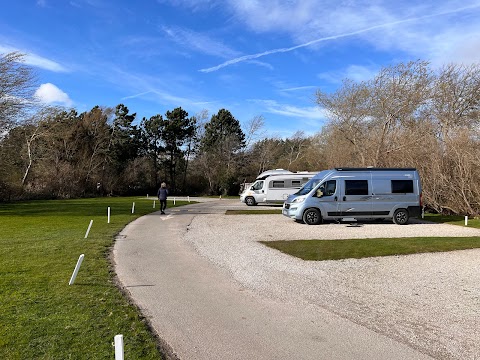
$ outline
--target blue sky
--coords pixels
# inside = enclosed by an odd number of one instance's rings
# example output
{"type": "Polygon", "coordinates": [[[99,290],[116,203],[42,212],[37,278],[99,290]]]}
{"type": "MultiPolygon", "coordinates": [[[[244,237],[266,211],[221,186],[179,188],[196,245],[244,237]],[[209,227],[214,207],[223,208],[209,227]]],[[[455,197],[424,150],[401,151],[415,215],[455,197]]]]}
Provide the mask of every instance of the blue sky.
{"type": "Polygon", "coordinates": [[[19,51],[27,54],[26,62],[37,69],[40,86],[36,94],[46,103],[76,108],[80,112],[89,110],[96,105],[113,107],[123,102],[139,119],[166,112],[180,106],[192,116],[206,110],[212,115],[222,108],[228,109],[243,125],[256,116],[264,116],[266,136],[288,137],[300,130],[308,135],[319,131],[325,122],[325,112],[315,104],[315,90],[334,91],[341,83],[342,79],[367,80],[376,74],[381,67],[416,59],[429,60],[434,68],[451,62],[468,64],[480,61],[480,0],[426,0],[422,1],[340,0],[115,0],[18,0],[4,2],[0,14],[0,53],[19,51]]]}

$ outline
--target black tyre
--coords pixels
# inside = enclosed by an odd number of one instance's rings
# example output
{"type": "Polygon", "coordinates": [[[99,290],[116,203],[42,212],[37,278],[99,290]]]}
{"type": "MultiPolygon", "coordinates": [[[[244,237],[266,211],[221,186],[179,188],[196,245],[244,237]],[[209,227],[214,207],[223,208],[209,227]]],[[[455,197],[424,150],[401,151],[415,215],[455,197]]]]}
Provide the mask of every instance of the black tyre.
{"type": "Polygon", "coordinates": [[[245,203],[249,206],[253,206],[256,205],[255,199],[252,197],[248,197],[245,199],[245,203]]]}
{"type": "Polygon", "coordinates": [[[320,224],[322,220],[320,211],[319,210],[314,208],[310,208],[305,211],[303,215],[303,222],[308,225],[316,225],[320,224]]]}
{"type": "Polygon", "coordinates": [[[398,209],[394,212],[393,221],[394,223],[399,225],[403,225],[407,224],[409,219],[409,215],[408,210],[404,209],[398,209]]]}

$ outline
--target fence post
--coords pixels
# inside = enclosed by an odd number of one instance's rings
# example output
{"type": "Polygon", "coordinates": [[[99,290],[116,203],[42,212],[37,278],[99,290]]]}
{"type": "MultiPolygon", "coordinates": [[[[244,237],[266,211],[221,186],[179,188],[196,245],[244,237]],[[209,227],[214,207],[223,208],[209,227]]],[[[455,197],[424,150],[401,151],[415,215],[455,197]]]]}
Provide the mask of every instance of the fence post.
{"type": "Polygon", "coordinates": [[[119,334],[114,337],[115,355],[115,360],[124,360],[124,348],[123,335],[119,334]]]}
{"type": "Polygon", "coordinates": [[[134,201],[132,205],[132,209],[131,213],[133,214],[135,210],[135,203],[134,201]]]}
{"type": "Polygon", "coordinates": [[[84,238],[87,238],[93,223],[93,218],[90,222],[88,227],[84,238]]]}
{"type": "Polygon", "coordinates": [[[108,217],[107,223],[110,223],[111,209],[112,208],[108,207],[107,212],[107,219],[108,217]]]}
{"type": "Polygon", "coordinates": [[[69,285],[71,285],[73,284],[75,280],[79,270],[84,258],[84,254],[81,254],[78,259],[73,273],[69,282],[69,285]]]}

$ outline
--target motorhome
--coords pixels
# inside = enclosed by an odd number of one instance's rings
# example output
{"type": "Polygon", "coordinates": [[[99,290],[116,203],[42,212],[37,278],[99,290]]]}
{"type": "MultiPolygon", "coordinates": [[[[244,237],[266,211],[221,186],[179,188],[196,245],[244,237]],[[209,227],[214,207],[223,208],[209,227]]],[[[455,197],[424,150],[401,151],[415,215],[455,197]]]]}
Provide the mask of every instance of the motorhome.
{"type": "Polygon", "coordinates": [[[316,172],[300,172],[294,173],[287,170],[277,169],[267,171],[259,175],[254,183],[247,187],[245,189],[240,195],[240,200],[249,206],[253,206],[259,203],[282,203],[286,200],[288,196],[296,192],[316,174],[316,172]]]}
{"type": "Polygon", "coordinates": [[[422,193],[420,177],[417,170],[413,168],[336,168],[329,170],[323,170],[313,177],[296,193],[288,197],[283,206],[283,215],[309,225],[319,224],[324,220],[333,220],[356,221],[363,219],[391,219],[395,223],[401,225],[408,223],[410,217],[417,217],[421,214],[422,202],[422,193]]]}

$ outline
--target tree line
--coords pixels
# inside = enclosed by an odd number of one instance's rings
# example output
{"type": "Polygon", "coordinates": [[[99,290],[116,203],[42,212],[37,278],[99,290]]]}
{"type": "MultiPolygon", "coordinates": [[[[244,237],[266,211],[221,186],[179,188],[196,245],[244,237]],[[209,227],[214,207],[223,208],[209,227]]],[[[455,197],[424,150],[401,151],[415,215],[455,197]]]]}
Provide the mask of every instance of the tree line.
{"type": "Polygon", "coordinates": [[[433,211],[473,215],[480,214],[480,69],[478,64],[468,66],[452,64],[433,70],[426,61],[415,61],[382,68],[373,79],[361,83],[346,79],[336,91],[328,93],[317,90],[316,103],[325,110],[327,121],[321,129],[303,129],[286,139],[265,136],[262,116],[257,116],[242,124],[225,108],[211,115],[206,111],[191,116],[180,107],[151,117],[139,119],[122,103],[113,108],[97,106],[80,114],[75,110],[40,106],[32,94],[37,85],[33,70],[24,64],[22,53],[0,54],[0,199],[4,201],[31,198],[54,198],[155,193],[161,181],[167,182],[172,194],[204,195],[237,194],[243,182],[251,182],[261,171],[277,168],[299,171],[318,171],[328,168],[347,166],[358,167],[417,167],[422,179],[424,204],[433,211]],[[314,135],[306,135],[305,130],[314,135]]]}

